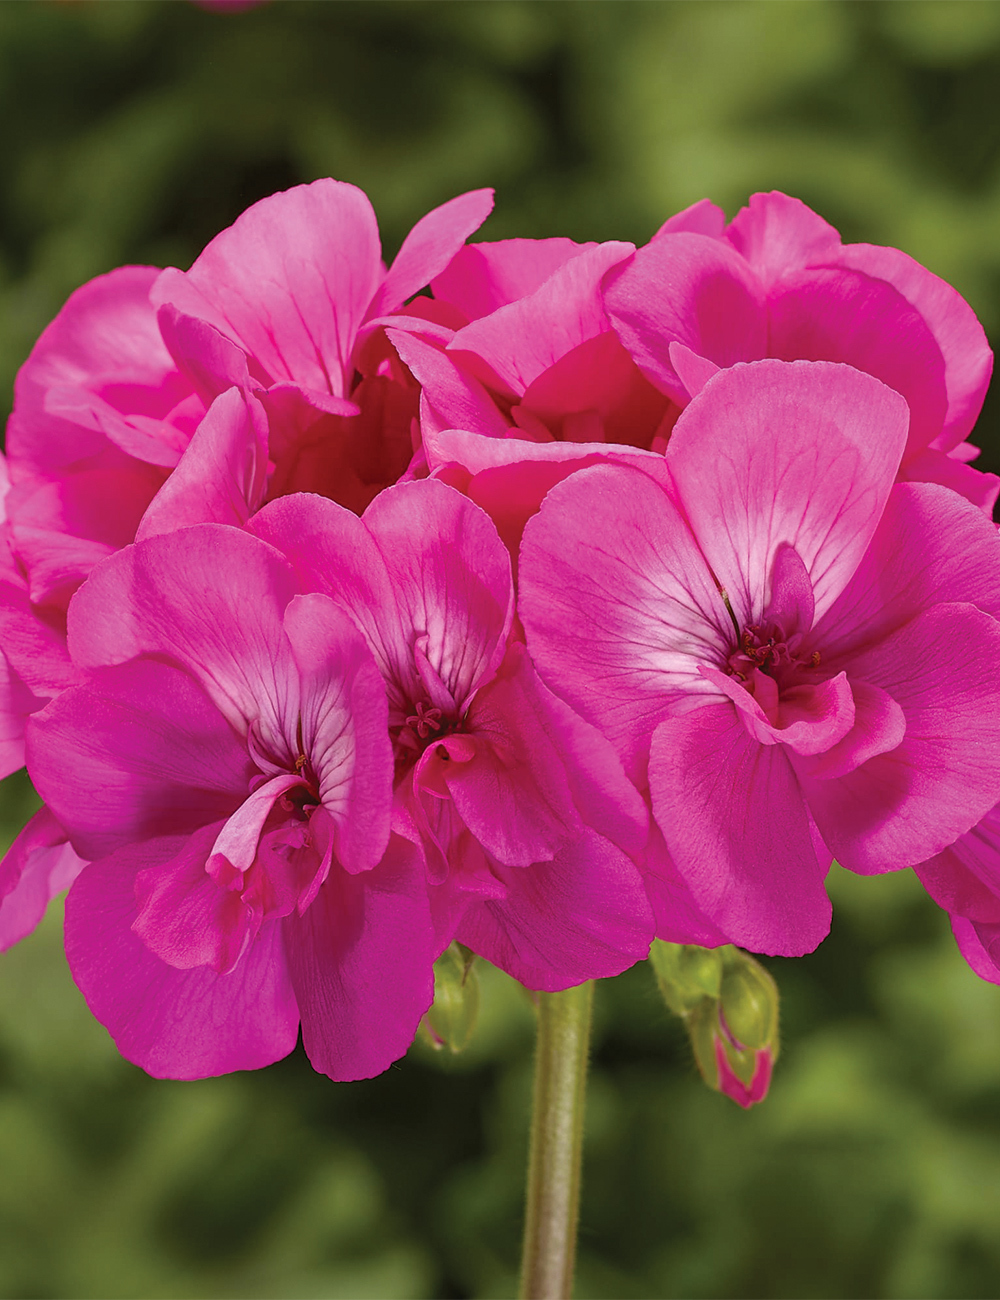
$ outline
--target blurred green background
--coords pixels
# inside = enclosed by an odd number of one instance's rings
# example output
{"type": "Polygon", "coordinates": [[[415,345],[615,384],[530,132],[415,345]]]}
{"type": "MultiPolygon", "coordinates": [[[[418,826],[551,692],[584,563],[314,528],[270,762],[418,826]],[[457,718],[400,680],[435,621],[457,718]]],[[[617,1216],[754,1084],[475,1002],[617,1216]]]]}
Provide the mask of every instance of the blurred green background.
{"type": "MultiPolygon", "coordinates": [[[[77,284],[124,261],[186,266],[211,236],[260,196],[326,174],[358,183],[373,197],[390,255],[417,216],[462,189],[495,184],[499,207],[483,234],[646,239],[669,213],[707,194],[733,214],[752,190],[778,187],[802,197],[853,239],[898,245],[959,286],[996,342],[1000,333],[1000,6],[992,0],[676,0],[522,0],[338,3],[279,0],[239,15],[207,12],[179,0],[0,3],[0,389],[7,404],[14,373],[42,328],[77,284]]],[[[189,1084],[155,1082],[121,1060],[74,990],[62,955],[58,914],[0,962],[0,1297],[498,1297],[513,1294],[518,1256],[534,1012],[519,988],[487,968],[480,1029],[467,1055],[449,1062],[420,1047],[378,1080],[342,1086],[314,1074],[300,1053],[266,1071],[189,1084]]],[[[747,1114],[699,1083],[683,1033],[662,1008],[644,966],[599,987],[577,1293],[582,1297],[991,1297],[1000,1294],[1000,990],[976,980],[953,949],[946,923],[908,873],[864,881],[834,870],[834,933],[812,958],[769,963],[784,992],[784,1050],[768,1102],[747,1114]]],[[[0,789],[7,840],[34,805],[26,781],[15,776],[0,789]]],[[[1000,470],[1000,400],[992,399],[978,428],[984,467],[1000,470]]]]}

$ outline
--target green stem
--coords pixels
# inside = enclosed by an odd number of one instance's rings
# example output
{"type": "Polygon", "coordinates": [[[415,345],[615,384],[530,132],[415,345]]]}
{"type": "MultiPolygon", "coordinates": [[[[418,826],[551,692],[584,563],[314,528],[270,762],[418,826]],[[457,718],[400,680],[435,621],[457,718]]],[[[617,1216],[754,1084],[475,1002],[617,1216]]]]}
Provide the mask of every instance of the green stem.
{"type": "Polygon", "coordinates": [[[561,992],[538,994],[538,1029],[520,1297],[524,1300],[570,1300],[572,1294],[580,1184],[586,1080],[594,984],[590,982],[561,992]]]}

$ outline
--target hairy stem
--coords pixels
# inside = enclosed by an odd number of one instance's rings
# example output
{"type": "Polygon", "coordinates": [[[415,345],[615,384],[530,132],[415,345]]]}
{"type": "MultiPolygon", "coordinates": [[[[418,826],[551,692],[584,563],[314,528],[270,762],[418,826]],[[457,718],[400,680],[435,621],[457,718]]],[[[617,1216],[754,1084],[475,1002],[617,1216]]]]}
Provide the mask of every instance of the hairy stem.
{"type": "Polygon", "coordinates": [[[572,1295],[582,1154],[583,1126],[593,990],[593,981],[561,992],[538,994],[538,1027],[520,1300],[569,1300],[572,1295]]]}

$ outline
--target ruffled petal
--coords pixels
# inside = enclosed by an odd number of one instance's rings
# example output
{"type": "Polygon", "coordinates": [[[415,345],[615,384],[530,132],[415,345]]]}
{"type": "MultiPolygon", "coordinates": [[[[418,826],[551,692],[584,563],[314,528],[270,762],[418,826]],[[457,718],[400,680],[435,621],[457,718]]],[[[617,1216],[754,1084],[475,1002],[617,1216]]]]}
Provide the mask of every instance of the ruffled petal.
{"type": "Polygon", "coordinates": [[[482,189],[465,193],[436,208],[419,220],[407,236],[371,304],[367,315],[374,317],[393,311],[428,284],[447,267],[466,240],[484,221],[493,208],[494,194],[493,189],[482,189]]]}
{"type": "Polygon", "coordinates": [[[157,281],[150,297],[157,307],[169,302],[181,313],[207,321],[247,352],[252,375],[266,386],[284,380],[339,397],[347,396],[352,370],[350,361],[358,331],[382,279],[378,228],[369,199],[355,186],[326,178],[270,196],[253,205],[209,244],[186,273],[169,268],[157,281]]]}
{"type": "Polygon", "coordinates": [[[268,468],[268,427],[260,402],[236,388],[230,388],[213,402],[177,466],[148,507],[137,530],[137,541],[195,524],[210,522],[242,527],[263,502],[268,468]]]}
{"type": "Polygon", "coordinates": [[[483,373],[496,378],[500,390],[512,395],[523,395],[528,386],[561,357],[586,340],[606,331],[608,326],[600,294],[601,276],[633,253],[633,245],[609,241],[566,262],[532,294],[503,307],[457,332],[448,349],[463,358],[478,358],[488,369],[483,373]]]}
{"type": "Polygon", "coordinates": [[[55,817],[66,829],[78,853],[94,860],[132,841],[182,832],[228,817],[245,797],[255,770],[248,760],[247,750],[197,682],[179,668],[151,660],[138,660],[96,673],[90,682],[63,692],[28,723],[28,750],[33,780],[55,817]]]}
{"type": "Polygon", "coordinates": [[[970,307],[955,289],[900,250],[866,244],[844,245],[837,257],[838,263],[890,283],[918,311],[932,333],[944,360],[947,413],[936,445],[947,451],[962,441],[971,431],[980,412],[992,371],[993,356],[981,325],[970,307]]]}
{"type": "Polygon", "coordinates": [[[747,206],[739,211],[727,230],[727,239],[743,256],[763,282],[768,285],[788,272],[804,266],[826,261],[840,253],[842,247],[837,230],[799,200],[777,191],[752,194],[747,206]]]}
{"type": "Polygon", "coordinates": [[[16,838],[0,864],[0,951],[4,951],[33,931],[42,918],[51,899],[70,886],[87,863],[76,854],[68,842],[66,832],[44,806],[28,822],[16,838]]]}
{"type": "Polygon", "coordinates": [[[185,840],[177,836],[133,844],[87,868],[76,882],[66,902],[66,949],[71,971],[93,1014],[109,1030],[121,1054],[157,1078],[192,1079],[263,1067],[287,1055],[296,1045],[299,1016],[288,974],[279,922],[265,924],[234,970],[222,976],[206,966],[179,971],[150,952],[132,928],[136,917],[135,883],[138,872],[158,868],[182,851],[185,840]]]}
{"type": "Polygon", "coordinates": [[[152,538],[111,557],[76,595],[69,616],[69,642],[73,660],[85,668],[123,662],[142,654],[165,655],[191,669],[232,726],[244,730],[256,720],[277,747],[298,704],[297,686],[281,621],[285,606],[298,589],[292,567],[277,551],[246,532],[218,524],[205,524],[152,538]]]}
{"type": "Polygon", "coordinates": [[[665,458],[688,519],[711,569],[728,596],[740,627],[759,624],[766,613],[774,558],[783,543],[794,547],[808,571],[819,618],[842,591],[867,550],[895,476],[906,435],[908,416],[905,401],[878,381],[848,367],[827,363],[789,363],[767,360],[723,371],[710,380],[676,422],[665,458]]]}
{"type": "Polygon", "coordinates": [[[580,244],[563,237],[536,240],[520,238],[468,245],[459,250],[446,269],[431,282],[435,298],[454,305],[471,321],[490,314],[499,308],[534,293],[546,280],[570,260],[597,247],[596,243],[580,244]]]}
{"type": "Polygon", "coordinates": [[[767,323],[762,286],[739,253],[715,237],[687,230],[658,236],[620,270],[608,276],[604,296],[606,310],[616,332],[639,368],[659,389],[681,405],[687,402],[690,392],[671,362],[669,348],[675,341],[721,368],[767,356],[767,323]]]}
{"type": "Polygon", "coordinates": [[[718,695],[718,688],[699,674],[697,665],[725,662],[733,629],[720,593],[685,520],[662,485],[646,474],[624,466],[598,465],[578,472],[551,490],[537,515],[527,522],[521,551],[519,608],[533,659],[545,683],[606,735],[622,759],[629,778],[643,786],[649,739],[657,724],[679,707],[692,707],[691,696],[718,695]]]}
{"type": "Polygon", "coordinates": [[[561,849],[551,861],[518,868],[493,867],[508,889],[504,899],[472,901],[456,929],[459,940],[533,990],[557,991],[591,979],[613,976],[647,956],[653,933],[653,919],[639,873],[629,859],[606,840],[590,831],[561,849]]]}
{"type": "Polygon", "coordinates": [[[873,758],[842,777],[814,780],[799,772],[806,798],[825,842],[842,865],[865,875],[915,865],[943,850],[973,826],[1000,798],[1000,684],[994,667],[1000,656],[1000,628],[995,620],[970,605],[936,605],[855,659],[853,673],[887,692],[902,709],[907,729],[900,745],[873,758]]]}
{"type": "Polygon", "coordinates": [[[774,955],[796,956],[813,950],[828,932],[832,910],[823,885],[828,864],[817,860],[802,792],[782,747],[758,745],[748,734],[729,703],[702,707],[687,715],[662,722],[653,736],[649,768],[653,811],[671,855],[698,908],[736,944],[774,955]]]}
{"type": "Polygon", "coordinates": [[[339,1081],[376,1076],[405,1053],[433,996],[432,962],[436,954],[420,851],[395,835],[383,860],[373,871],[353,875],[334,869],[303,916],[290,916],[282,922],[294,986],[302,1016],[303,1043],[314,1068],[339,1081]]]}

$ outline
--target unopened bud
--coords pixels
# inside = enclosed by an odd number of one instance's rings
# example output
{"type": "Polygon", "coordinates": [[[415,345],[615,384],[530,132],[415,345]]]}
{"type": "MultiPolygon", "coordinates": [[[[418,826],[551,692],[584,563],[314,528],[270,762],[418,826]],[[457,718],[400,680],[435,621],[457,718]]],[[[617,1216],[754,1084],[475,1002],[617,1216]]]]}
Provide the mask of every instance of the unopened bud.
{"type": "Polygon", "coordinates": [[[723,1017],[732,1037],[745,1047],[757,1050],[769,1046],[775,1059],[778,1051],[778,989],[769,972],[748,954],[736,948],[729,948],[723,970],[720,991],[723,1017]]]}
{"type": "Polygon", "coordinates": [[[434,964],[434,1002],[421,1023],[426,1037],[437,1051],[447,1047],[454,1055],[463,1051],[470,1041],[478,1012],[479,998],[478,976],[474,966],[475,954],[456,941],[450,945],[434,964]]]}
{"type": "Polygon", "coordinates": [[[683,945],[654,940],[651,946],[649,960],[656,976],[658,987],[669,1009],[682,1017],[694,1010],[704,997],[718,998],[720,994],[725,949],[709,949],[693,945],[683,945]]]}
{"type": "Polygon", "coordinates": [[[698,1069],[708,1085],[746,1108],[766,1097],[774,1062],[779,1052],[778,1017],[778,990],[771,975],[749,955],[731,946],[710,950],[678,945],[655,944],[651,958],[660,988],[669,1007],[682,1017],[688,1032],[698,1069]],[[701,961],[693,954],[705,954],[701,961]]]}

